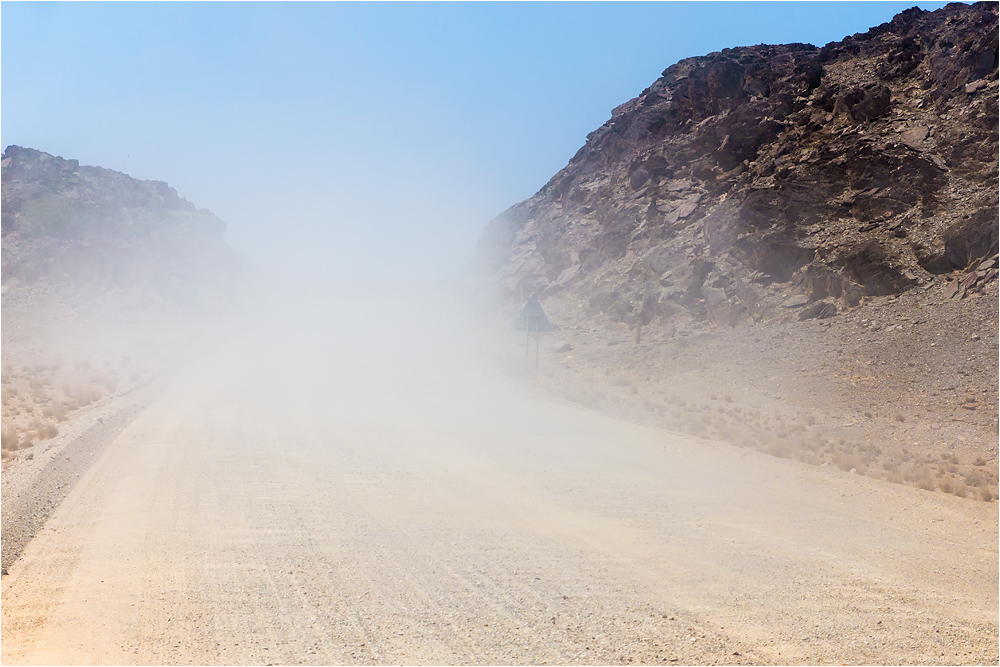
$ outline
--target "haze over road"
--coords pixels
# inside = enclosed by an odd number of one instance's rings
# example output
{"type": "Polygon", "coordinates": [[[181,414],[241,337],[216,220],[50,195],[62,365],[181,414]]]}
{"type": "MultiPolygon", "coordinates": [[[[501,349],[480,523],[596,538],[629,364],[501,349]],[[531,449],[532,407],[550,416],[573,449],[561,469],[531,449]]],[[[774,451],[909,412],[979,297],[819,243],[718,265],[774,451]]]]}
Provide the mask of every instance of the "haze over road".
{"type": "Polygon", "coordinates": [[[167,390],[111,443],[3,579],[3,663],[599,663],[730,662],[995,663],[997,659],[997,506],[903,487],[642,427],[549,400],[489,375],[471,356],[461,332],[411,324],[427,305],[413,301],[406,307],[367,309],[340,304],[326,312],[294,308],[177,373],[167,390]]]}

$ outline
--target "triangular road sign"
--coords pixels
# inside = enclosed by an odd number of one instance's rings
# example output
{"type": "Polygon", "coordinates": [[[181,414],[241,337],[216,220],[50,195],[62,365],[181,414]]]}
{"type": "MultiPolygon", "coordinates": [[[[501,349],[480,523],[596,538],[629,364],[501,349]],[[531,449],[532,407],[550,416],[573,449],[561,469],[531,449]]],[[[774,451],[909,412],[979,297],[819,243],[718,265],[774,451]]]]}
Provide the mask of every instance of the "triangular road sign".
{"type": "Polygon", "coordinates": [[[518,330],[543,331],[549,332],[554,330],[542,308],[536,296],[531,296],[516,320],[513,327],[518,330]]]}

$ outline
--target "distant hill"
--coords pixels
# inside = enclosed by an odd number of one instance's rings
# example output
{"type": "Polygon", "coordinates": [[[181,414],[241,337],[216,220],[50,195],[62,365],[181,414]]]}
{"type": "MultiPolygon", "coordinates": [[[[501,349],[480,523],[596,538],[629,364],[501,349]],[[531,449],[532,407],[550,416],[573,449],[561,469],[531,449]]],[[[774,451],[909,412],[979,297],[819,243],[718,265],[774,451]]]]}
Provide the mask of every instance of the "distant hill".
{"type": "Polygon", "coordinates": [[[88,166],[29,148],[9,145],[2,157],[2,281],[5,289],[55,291],[83,298],[111,292],[139,302],[167,302],[192,310],[229,308],[238,303],[254,270],[248,261],[224,243],[225,224],[209,211],[197,208],[164,182],[138,180],[113,170],[88,166]]]}

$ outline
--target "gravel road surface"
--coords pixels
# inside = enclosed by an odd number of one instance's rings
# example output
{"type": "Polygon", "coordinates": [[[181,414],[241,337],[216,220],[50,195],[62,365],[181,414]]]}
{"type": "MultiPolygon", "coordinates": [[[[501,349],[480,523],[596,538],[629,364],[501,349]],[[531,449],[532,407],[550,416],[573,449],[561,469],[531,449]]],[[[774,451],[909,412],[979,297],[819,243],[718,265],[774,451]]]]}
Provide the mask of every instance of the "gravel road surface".
{"type": "Polygon", "coordinates": [[[168,388],[106,446],[2,580],[3,664],[156,663],[168,664],[491,663],[868,663],[998,663],[998,505],[935,494],[647,428],[543,399],[530,391],[490,379],[472,363],[444,364],[436,354],[415,355],[402,344],[313,327],[260,330],[175,376],[168,388]]]}

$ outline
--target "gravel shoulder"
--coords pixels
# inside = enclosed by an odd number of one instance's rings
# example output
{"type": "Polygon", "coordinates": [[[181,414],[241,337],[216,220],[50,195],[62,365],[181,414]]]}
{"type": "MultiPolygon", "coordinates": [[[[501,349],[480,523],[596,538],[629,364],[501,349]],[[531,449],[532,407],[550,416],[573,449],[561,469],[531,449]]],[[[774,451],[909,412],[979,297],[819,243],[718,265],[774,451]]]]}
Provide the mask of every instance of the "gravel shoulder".
{"type": "Polygon", "coordinates": [[[166,383],[160,378],[108,398],[76,415],[64,425],[60,434],[55,438],[35,447],[4,470],[0,490],[2,494],[2,569],[4,574],[70,492],[73,486],[121,431],[130,424],[163,389],[166,383]]]}

